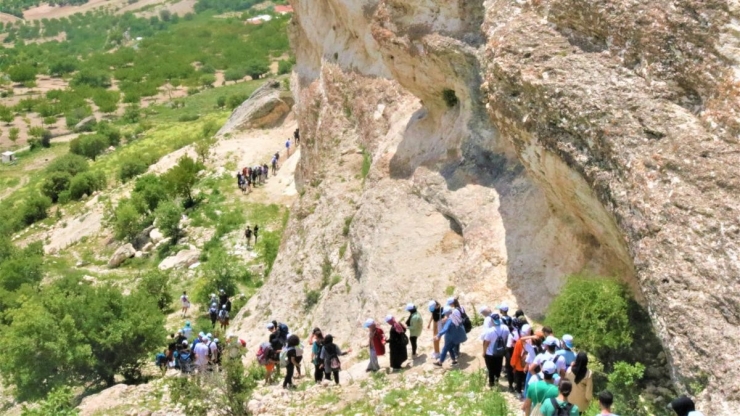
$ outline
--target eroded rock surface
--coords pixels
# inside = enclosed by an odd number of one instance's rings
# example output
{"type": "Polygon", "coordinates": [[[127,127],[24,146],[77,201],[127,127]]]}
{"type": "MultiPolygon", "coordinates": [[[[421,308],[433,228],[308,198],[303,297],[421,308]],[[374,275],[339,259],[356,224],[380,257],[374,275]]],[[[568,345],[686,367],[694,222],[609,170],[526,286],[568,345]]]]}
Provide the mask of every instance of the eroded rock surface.
{"type": "Polygon", "coordinates": [[[702,409],[716,415],[740,412],[740,384],[732,373],[711,371],[705,361],[730,362],[739,339],[740,296],[735,289],[740,275],[738,207],[738,71],[737,4],[723,1],[654,2],[553,0],[524,1],[404,0],[292,0],[296,13],[290,30],[298,67],[293,90],[303,140],[296,180],[301,193],[270,279],[247,306],[241,331],[263,336],[265,320],[282,319],[304,326],[325,326],[346,339],[362,337],[361,320],[399,312],[406,301],[422,302],[454,290],[470,305],[508,300],[534,315],[541,314],[561,286],[565,275],[582,271],[618,276],[632,287],[637,298],[647,307],[666,351],[678,390],[702,384],[702,409]],[[320,291],[319,309],[303,301],[312,290],[320,291]],[[278,297],[294,300],[292,304],[273,302],[278,297]]]}
{"type": "Polygon", "coordinates": [[[222,135],[236,131],[254,128],[263,128],[274,127],[284,120],[290,111],[294,103],[292,95],[281,86],[280,82],[272,80],[267,82],[252,93],[252,94],[247,100],[234,110],[232,114],[224,125],[217,134],[222,135]]]}

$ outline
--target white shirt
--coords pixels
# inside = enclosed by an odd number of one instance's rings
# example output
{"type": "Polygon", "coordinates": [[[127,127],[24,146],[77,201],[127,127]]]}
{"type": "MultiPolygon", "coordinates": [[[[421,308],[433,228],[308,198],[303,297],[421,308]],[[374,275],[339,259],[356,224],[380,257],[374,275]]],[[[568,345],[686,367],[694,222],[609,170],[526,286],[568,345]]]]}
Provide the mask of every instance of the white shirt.
{"type": "Polygon", "coordinates": [[[187,296],[186,295],[182,295],[181,297],[181,301],[183,306],[189,306],[189,301],[187,296]]]}
{"type": "Polygon", "coordinates": [[[507,339],[509,335],[509,330],[507,326],[503,325],[494,326],[486,330],[483,336],[483,341],[488,341],[489,343],[486,351],[486,355],[493,355],[493,349],[496,339],[500,338],[507,339]]]}
{"type": "Polygon", "coordinates": [[[183,328],[182,332],[186,339],[190,339],[190,338],[192,334],[192,327],[187,327],[183,328]]]}
{"type": "Polygon", "coordinates": [[[212,359],[212,361],[216,361],[218,357],[218,345],[214,342],[210,342],[209,345],[210,350],[212,359]]]}
{"type": "Polygon", "coordinates": [[[516,342],[519,338],[519,334],[517,329],[515,327],[514,329],[509,335],[507,341],[507,348],[513,348],[516,342]]]}
{"type": "Polygon", "coordinates": [[[558,372],[566,370],[565,358],[559,355],[546,351],[538,355],[535,359],[534,363],[541,365],[547,361],[551,361],[556,365],[558,372]]]}
{"type": "Polygon", "coordinates": [[[202,366],[208,364],[208,353],[209,349],[205,342],[199,342],[195,347],[193,351],[195,355],[195,365],[202,366]]]}
{"type": "Polygon", "coordinates": [[[527,356],[525,360],[526,364],[532,364],[535,360],[536,356],[536,352],[534,346],[530,343],[523,341],[523,347],[527,353],[527,356]]]}

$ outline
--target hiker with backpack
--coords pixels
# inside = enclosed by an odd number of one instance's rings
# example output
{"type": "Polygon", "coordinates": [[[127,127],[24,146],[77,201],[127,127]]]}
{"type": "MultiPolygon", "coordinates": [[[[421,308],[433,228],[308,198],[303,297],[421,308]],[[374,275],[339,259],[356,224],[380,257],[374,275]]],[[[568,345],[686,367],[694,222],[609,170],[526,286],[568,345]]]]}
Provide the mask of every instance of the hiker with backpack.
{"type": "Polygon", "coordinates": [[[383,330],[379,327],[373,319],[369,318],[364,322],[363,327],[368,329],[368,339],[369,357],[370,355],[368,366],[365,372],[375,372],[379,370],[380,366],[378,360],[378,356],[381,356],[385,354],[385,338],[383,330]]]}
{"type": "Polygon", "coordinates": [[[272,382],[272,375],[274,371],[276,362],[275,358],[276,356],[276,352],[271,342],[263,342],[258,349],[256,354],[257,356],[257,360],[259,364],[265,366],[266,371],[265,380],[265,385],[270,385],[272,382]]]}
{"type": "Polygon", "coordinates": [[[408,358],[407,346],[409,342],[406,332],[406,328],[402,324],[398,323],[392,315],[389,315],[385,317],[385,322],[390,325],[389,334],[387,341],[389,345],[390,353],[390,368],[395,371],[400,370],[403,364],[408,358]]]}
{"type": "Polygon", "coordinates": [[[299,130],[297,127],[296,130],[294,132],[294,137],[295,145],[298,146],[300,141],[300,135],[299,130]]]}
{"type": "Polygon", "coordinates": [[[264,176],[265,179],[268,179],[269,177],[269,168],[267,163],[265,163],[264,165],[263,163],[262,169],[264,176]]]}
{"type": "MultiPolygon", "coordinates": [[[[557,372],[557,368],[555,364],[550,361],[546,361],[542,366],[543,379],[534,383],[528,388],[522,408],[526,416],[534,415],[538,416],[542,414],[540,410],[543,403],[547,400],[558,397],[559,392],[558,388],[554,383],[554,377],[557,372]]],[[[540,364],[533,364],[532,370],[539,369],[540,364]]]]}
{"type": "Polygon", "coordinates": [[[557,398],[551,398],[543,403],[540,408],[540,411],[543,416],[579,416],[580,412],[578,406],[569,402],[568,398],[572,390],[572,385],[570,381],[565,380],[560,383],[558,390],[559,392],[557,398]]]}
{"type": "Polygon", "coordinates": [[[287,156],[289,157],[290,155],[290,139],[288,139],[285,144],[287,156]]]}
{"type": "Polygon", "coordinates": [[[277,175],[276,174],[277,168],[277,157],[275,156],[273,156],[271,160],[272,172],[273,176],[277,175]]]}
{"type": "Polygon", "coordinates": [[[522,397],[524,385],[526,379],[527,367],[526,359],[527,353],[525,346],[526,341],[522,338],[530,335],[531,331],[531,328],[527,323],[521,327],[519,339],[515,343],[514,349],[511,357],[509,361],[514,371],[514,389],[517,394],[517,397],[522,397]]]}
{"type": "MultiPolygon", "coordinates": [[[[439,322],[442,317],[442,307],[436,300],[431,300],[428,305],[428,309],[431,314],[430,321],[429,319],[427,326],[428,330],[433,322],[434,324],[432,330],[435,335],[440,331],[439,322]]],[[[440,344],[438,339],[435,336],[433,342],[433,347],[434,351],[431,358],[438,359],[440,354],[440,344]]]]}
{"type": "Polygon", "coordinates": [[[509,307],[505,302],[504,304],[499,305],[500,316],[502,324],[509,329],[509,334],[506,341],[506,353],[504,363],[504,368],[508,385],[508,392],[514,392],[514,370],[510,363],[511,357],[513,353],[514,346],[519,337],[518,327],[514,324],[516,320],[508,315],[509,307]]]}
{"type": "Polygon", "coordinates": [[[558,344],[558,339],[551,335],[544,340],[543,345],[546,350],[535,358],[535,363],[542,365],[541,364],[546,361],[554,362],[558,370],[558,374],[562,379],[565,375],[566,371],[565,359],[563,356],[555,354],[558,344]]]}
{"type": "Polygon", "coordinates": [[[216,302],[212,302],[209,308],[209,317],[211,321],[212,325],[212,329],[214,329],[217,321],[218,320],[219,310],[218,305],[216,302]]]}
{"type": "Polygon", "coordinates": [[[256,245],[257,243],[259,231],[259,225],[255,224],[253,228],[254,240],[254,244],[256,245]]]}
{"type": "Polygon", "coordinates": [[[406,324],[409,330],[409,339],[411,344],[412,350],[412,357],[417,357],[417,342],[418,338],[421,334],[423,327],[423,319],[414,304],[410,303],[406,306],[406,310],[410,313],[409,317],[406,322],[406,324]]]}
{"type": "Polygon", "coordinates": [[[176,362],[176,366],[180,369],[182,373],[191,373],[193,370],[193,355],[187,341],[183,341],[181,350],[177,352],[176,362]]]}
{"type": "Polygon", "coordinates": [[[274,320],[266,326],[271,333],[270,338],[271,342],[274,338],[278,340],[283,346],[287,346],[287,340],[289,332],[288,326],[284,323],[279,323],[275,320],[274,320]]]}
{"type": "Polygon", "coordinates": [[[568,334],[564,334],[562,338],[561,343],[562,348],[556,351],[556,355],[557,354],[565,358],[565,364],[566,368],[571,366],[576,359],[576,354],[573,350],[573,336],[568,334]]]}
{"type": "Polygon", "coordinates": [[[483,344],[484,358],[488,373],[489,381],[489,387],[492,388],[498,384],[502,369],[504,360],[506,359],[507,351],[506,345],[509,334],[509,328],[503,323],[499,314],[493,314],[491,317],[492,324],[493,326],[486,331],[483,336],[483,344]]]}
{"type": "Polygon", "coordinates": [[[340,347],[335,344],[332,334],[327,334],[324,338],[323,346],[319,358],[322,362],[326,380],[331,380],[333,376],[336,385],[340,384],[339,373],[341,369],[341,362],[339,357],[347,354],[352,351],[342,352],[340,347]]]}
{"type": "Polygon", "coordinates": [[[294,389],[295,387],[293,383],[293,377],[295,370],[299,365],[299,363],[296,358],[296,348],[299,344],[300,341],[297,335],[290,335],[287,340],[287,346],[284,352],[286,356],[286,375],[283,384],[283,389],[294,389]]]}
{"type": "Polygon", "coordinates": [[[226,330],[229,324],[229,313],[227,309],[225,304],[219,312],[218,318],[220,325],[221,330],[224,331],[226,330]]]}
{"type": "Polygon", "coordinates": [[[324,375],[324,369],[323,362],[320,358],[320,354],[323,346],[324,340],[323,334],[319,328],[314,328],[314,329],[308,343],[312,345],[312,362],[314,366],[314,379],[316,383],[320,383],[323,379],[324,375]]]}
{"type": "Polygon", "coordinates": [[[180,299],[181,301],[182,308],[181,309],[181,316],[184,318],[186,315],[190,306],[190,302],[185,290],[183,292],[180,299]]]}
{"type": "Polygon", "coordinates": [[[592,371],[588,369],[588,355],[584,352],[579,352],[573,365],[568,368],[564,379],[571,382],[573,386],[569,399],[573,403],[580,409],[585,410],[589,408],[593,395],[593,386],[592,371]]]}
{"type": "Polygon", "coordinates": [[[459,345],[467,340],[467,335],[464,328],[460,311],[456,309],[454,310],[447,306],[443,310],[442,315],[448,317],[444,322],[441,329],[435,337],[438,340],[444,336],[445,342],[439,359],[432,364],[438,367],[442,367],[448,353],[450,354],[452,360],[452,364],[456,366],[459,355],[459,345]]]}
{"type": "Polygon", "coordinates": [[[206,339],[201,338],[201,341],[194,345],[193,351],[195,358],[194,362],[199,374],[203,374],[207,370],[209,359],[210,350],[207,344],[206,339]]]}

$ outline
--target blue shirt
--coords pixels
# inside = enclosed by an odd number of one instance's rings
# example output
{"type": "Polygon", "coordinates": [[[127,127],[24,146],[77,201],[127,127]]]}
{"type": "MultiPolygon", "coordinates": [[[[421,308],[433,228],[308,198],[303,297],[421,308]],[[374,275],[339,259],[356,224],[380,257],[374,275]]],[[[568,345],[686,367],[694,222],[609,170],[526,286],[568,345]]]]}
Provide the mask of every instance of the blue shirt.
{"type": "Polygon", "coordinates": [[[571,350],[562,349],[555,352],[556,356],[557,355],[563,356],[565,359],[566,369],[571,366],[571,364],[575,361],[576,357],[576,354],[571,350]]]}

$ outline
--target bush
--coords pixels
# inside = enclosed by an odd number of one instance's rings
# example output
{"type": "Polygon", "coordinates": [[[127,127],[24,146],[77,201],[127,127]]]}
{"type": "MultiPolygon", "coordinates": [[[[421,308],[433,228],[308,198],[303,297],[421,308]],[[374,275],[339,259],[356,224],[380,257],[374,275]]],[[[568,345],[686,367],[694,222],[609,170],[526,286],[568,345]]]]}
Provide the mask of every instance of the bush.
{"type": "Polygon", "coordinates": [[[629,319],[629,296],[624,286],[612,279],[578,276],[570,276],[561,292],[551,303],[547,313],[545,323],[553,328],[556,333],[567,333],[573,335],[578,348],[594,354],[608,367],[615,352],[629,346],[633,340],[633,328],[629,319]]]}
{"type": "Polygon", "coordinates": [[[37,407],[30,409],[23,404],[21,416],[46,416],[50,415],[59,416],[77,416],[79,413],[75,406],[75,396],[72,392],[71,388],[67,386],[63,386],[52,390],[46,398],[46,399],[39,403],[37,407]]]}
{"type": "Polygon", "coordinates": [[[137,179],[134,187],[133,194],[136,197],[140,198],[146,211],[153,213],[156,209],[160,202],[167,199],[167,194],[164,181],[159,176],[152,174],[147,174],[137,179]]]}
{"type": "Polygon", "coordinates": [[[320,298],[320,292],[317,290],[308,290],[305,295],[305,299],[304,304],[305,310],[308,311],[312,309],[315,305],[317,305],[320,298]]]}
{"type": "Polygon", "coordinates": [[[201,303],[205,306],[209,300],[211,293],[218,293],[222,288],[228,296],[234,296],[238,291],[237,283],[251,281],[251,275],[246,267],[224,251],[221,247],[210,251],[208,260],[202,267],[203,273],[203,277],[198,284],[194,293],[195,297],[195,302],[201,303]]]}
{"type": "Polygon", "coordinates": [[[31,65],[27,64],[19,64],[9,68],[7,71],[8,75],[13,82],[19,83],[23,83],[31,81],[34,81],[37,73],[37,69],[31,65]]]}
{"type": "Polygon", "coordinates": [[[167,185],[167,188],[175,195],[185,198],[187,206],[192,206],[195,202],[193,198],[192,192],[196,182],[198,173],[205,167],[202,164],[186,156],[179,158],[178,164],[166,172],[163,176],[164,181],[167,185]]]}
{"type": "Polygon", "coordinates": [[[280,60],[278,64],[278,74],[280,75],[287,74],[291,72],[293,67],[293,62],[286,60],[280,60]]]}
{"type": "Polygon", "coordinates": [[[218,109],[224,108],[226,104],[226,97],[224,96],[219,96],[217,99],[217,105],[216,103],[218,109]]]}
{"type": "Polygon", "coordinates": [[[66,172],[53,172],[45,178],[42,184],[42,188],[41,190],[42,194],[50,198],[52,202],[57,202],[60,193],[68,189],[73,176],[66,172]]]}
{"type": "Polygon", "coordinates": [[[105,89],[111,87],[111,82],[110,77],[107,73],[90,69],[84,69],[74,75],[69,84],[74,87],[86,86],[105,89]]]}
{"type": "Polygon", "coordinates": [[[442,97],[448,108],[452,108],[456,106],[459,102],[459,100],[454,90],[448,89],[444,89],[443,92],[442,97]]]}
{"type": "Polygon", "coordinates": [[[87,171],[89,167],[88,161],[83,157],[75,154],[66,154],[51,162],[46,169],[46,173],[61,172],[67,172],[70,176],[74,176],[79,173],[87,171]]]}
{"type": "Polygon", "coordinates": [[[95,191],[103,190],[107,182],[103,173],[89,171],[75,176],[72,179],[69,186],[70,197],[76,200],[80,199],[85,195],[91,196],[95,191]]]}
{"type": "Polygon", "coordinates": [[[91,135],[82,135],[74,139],[70,143],[70,151],[71,153],[87,157],[94,161],[100,154],[102,154],[109,145],[108,138],[99,134],[93,134],[91,135]]]}
{"type": "Polygon", "coordinates": [[[95,126],[95,131],[99,134],[106,137],[107,141],[110,146],[117,146],[120,144],[121,134],[120,130],[112,125],[106,121],[102,121],[95,126]]]}
{"type": "Polygon", "coordinates": [[[200,116],[196,114],[182,114],[178,119],[179,122],[190,122],[198,120],[200,116]]]}
{"type": "Polygon", "coordinates": [[[158,205],[154,213],[157,223],[158,229],[166,236],[171,238],[172,244],[176,244],[180,234],[180,229],[179,225],[183,212],[182,208],[177,204],[169,200],[163,202],[158,205]]]}
{"type": "Polygon", "coordinates": [[[236,94],[238,95],[232,95],[228,97],[228,107],[232,110],[233,110],[240,106],[248,97],[244,95],[240,95],[236,94]]]}
{"type": "Polygon", "coordinates": [[[126,123],[133,124],[139,122],[140,116],[140,108],[138,104],[132,104],[127,106],[122,117],[122,118],[126,123]]]}
{"type": "Polygon", "coordinates": [[[30,225],[47,217],[47,210],[53,204],[49,197],[38,194],[34,194],[29,196],[23,205],[21,211],[21,219],[26,225],[30,225]]]}
{"type": "Polygon", "coordinates": [[[166,273],[157,269],[151,269],[141,279],[140,286],[143,290],[157,300],[157,305],[160,311],[166,313],[172,308],[173,297],[170,290],[169,275],[166,273]]]}
{"type": "Polygon", "coordinates": [[[136,236],[143,228],[144,218],[131,199],[122,199],[116,207],[113,214],[112,223],[116,238],[129,241],[136,237],[136,236]]]}
{"type": "Polygon", "coordinates": [[[118,177],[121,182],[125,183],[129,180],[145,172],[148,168],[148,164],[140,157],[131,155],[123,159],[119,168],[118,177]]]}
{"type": "Polygon", "coordinates": [[[615,395],[615,405],[613,411],[639,416],[646,416],[650,414],[644,408],[640,402],[640,394],[642,390],[640,383],[645,371],[645,366],[638,362],[633,365],[623,362],[617,362],[608,377],[608,389],[615,395]]]}

